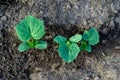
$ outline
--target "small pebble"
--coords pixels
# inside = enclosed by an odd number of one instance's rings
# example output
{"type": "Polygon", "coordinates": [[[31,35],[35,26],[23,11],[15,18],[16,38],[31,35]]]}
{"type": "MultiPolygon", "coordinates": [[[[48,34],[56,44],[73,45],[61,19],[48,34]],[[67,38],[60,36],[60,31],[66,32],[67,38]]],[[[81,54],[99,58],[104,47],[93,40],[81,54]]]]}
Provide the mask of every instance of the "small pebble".
{"type": "Polygon", "coordinates": [[[3,63],[5,61],[5,57],[3,55],[2,59],[3,63]]]}
{"type": "Polygon", "coordinates": [[[107,40],[102,40],[102,43],[105,43],[103,44],[107,43],[107,40]]]}
{"type": "Polygon", "coordinates": [[[116,46],[114,49],[118,50],[119,49],[120,51],[120,46],[116,46]]]}
{"type": "Polygon", "coordinates": [[[106,53],[102,52],[102,55],[105,56],[105,54],[106,53]]]}
{"type": "Polygon", "coordinates": [[[109,27],[113,28],[115,26],[114,21],[110,21],[109,27]]]}
{"type": "Polygon", "coordinates": [[[86,77],[85,80],[93,80],[88,77],[86,77]]]}
{"type": "Polygon", "coordinates": [[[101,79],[97,76],[93,79],[95,80],[99,80],[101,79]]]}
{"type": "Polygon", "coordinates": [[[15,48],[17,44],[15,43],[13,43],[13,48],[15,48]]]}

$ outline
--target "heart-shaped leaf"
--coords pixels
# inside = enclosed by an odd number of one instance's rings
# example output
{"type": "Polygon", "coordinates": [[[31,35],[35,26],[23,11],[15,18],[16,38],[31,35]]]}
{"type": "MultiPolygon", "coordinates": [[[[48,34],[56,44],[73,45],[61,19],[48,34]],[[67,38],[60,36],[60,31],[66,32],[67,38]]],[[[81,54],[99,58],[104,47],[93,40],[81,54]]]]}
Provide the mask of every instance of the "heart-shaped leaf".
{"type": "Polygon", "coordinates": [[[70,37],[69,41],[74,42],[79,42],[82,38],[83,37],[79,34],[77,34],[75,35],[71,37],[70,37]]]}
{"type": "Polygon", "coordinates": [[[74,61],[72,60],[76,59],[77,56],[80,51],[80,50],[77,44],[75,43],[71,43],[68,47],[67,44],[63,43],[62,45],[61,43],[58,49],[58,52],[60,56],[60,58],[61,56],[63,60],[68,63],[74,61]]]}
{"type": "Polygon", "coordinates": [[[40,39],[42,36],[43,38],[43,36],[45,33],[44,29],[44,25],[43,21],[39,20],[38,19],[34,17],[29,15],[30,16],[28,16],[25,18],[26,22],[30,28],[31,34],[34,39],[40,39]]]}
{"type": "Polygon", "coordinates": [[[31,47],[29,47],[27,42],[24,42],[20,44],[18,48],[19,51],[22,52],[27,50],[31,47]]]}
{"type": "Polygon", "coordinates": [[[17,24],[15,28],[18,38],[22,41],[29,41],[31,36],[29,25],[27,24],[25,19],[21,20],[23,21],[19,21],[21,22],[17,24]]]}
{"type": "Polygon", "coordinates": [[[47,48],[47,44],[46,41],[39,41],[38,44],[36,44],[35,48],[40,49],[46,49],[47,48]]]}
{"type": "Polygon", "coordinates": [[[93,28],[90,29],[89,33],[90,35],[89,40],[89,44],[94,45],[98,43],[99,41],[99,35],[97,29],[93,27],[93,28]]]}
{"type": "Polygon", "coordinates": [[[37,39],[41,39],[39,38],[43,37],[44,33],[45,34],[43,21],[39,20],[36,18],[32,16],[29,15],[27,16],[21,21],[19,21],[21,22],[17,24],[15,28],[16,31],[19,39],[22,41],[29,41],[32,35],[32,38],[37,39]]]}
{"type": "Polygon", "coordinates": [[[93,29],[92,27],[89,31],[85,30],[85,32],[83,34],[83,39],[87,41],[89,41],[87,42],[91,45],[94,45],[98,43],[99,41],[99,35],[97,29],[93,27],[93,29]]]}
{"type": "Polygon", "coordinates": [[[58,44],[62,43],[66,43],[67,39],[64,37],[59,35],[54,38],[54,42],[58,43],[58,44]]]}

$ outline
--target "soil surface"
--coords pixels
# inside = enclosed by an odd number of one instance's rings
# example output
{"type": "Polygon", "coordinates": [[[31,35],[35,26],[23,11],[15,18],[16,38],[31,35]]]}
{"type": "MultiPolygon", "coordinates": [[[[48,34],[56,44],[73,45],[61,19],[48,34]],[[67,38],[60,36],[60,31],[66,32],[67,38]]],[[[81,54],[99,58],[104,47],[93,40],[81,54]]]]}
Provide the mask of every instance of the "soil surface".
{"type": "Polygon", "coordinates": [[[80,31],[77,30],[79,29],[68,31],[62,28],[57,29],[59,28],[54,27],[50,26],[52,27],[46,28],[46,34],[43,40],[46,40],[48,43],[48,48],[45,50],[31,50],[21,53],[19,53],[17,49],[20,42],[16,36],[14,30],[6,29],[2,29],[3,37],[0,40],[0,79],[3,80],[29,80],[30,78],[30,73],[31,75],[31,79],[34,80],[62,80],[60,79],[67,80],[84,80],[82,79],[93,80],[119,80],[120,78],[120,54],[120,50],[116,50],[113,48],[120,45],[120,33],[117,37],[110,41],[106,39],[107,41],[106,43],[102,43],[102,41],[104,42],[105,40],[101,40],[101,43],[100,43],[94,47],[93,48],[93,52],[91,53],[81,52],[75,61],[69,64],[64,63],[60,57],[59,57],[57,52],[56,51],[57,46],[53,41],[53,37],[57,35],[57,34],[64,35],[67,37],[69,37],[75,33],[80,31]]]}
{"type": "Polygon", "coordinates": [[[60,67],[57,67],[61,61],[60,60],[58,64],[55,63],[51,65],[52,67],[49,71],[47,70],[43,70],[42,68],[38,67],[36,67],[35,72],[30,76],[32,80],[120,80],[120,36],[117,37],[117,38],[104,44],[102,43],[99,44],[93,48],[93,52],[91,53],[87,53],[87,54],[83,52],[84,53],[80,53],[80,54],[75,61],[69,64],[65,64],[63,61],[60,67]],[[115,46],[119,46],[119,50],[117,50],[116,51],[115,46]]]}
{"type": "MultiPolygon", "coordinates": [[[[3,2],[1,6],[0,4],[0,80],[50,80],[119,80],[120,78],[120,49],[115,49],[116,46],[120,46],[120,34],[119,30],[110,30],[105,34],[100,33],[100,39],[101,39],[99,44],[93,47],[93,51],[91,53],[81,52],[77,58],[76,60],[75,60],[71,63],[67,64],[64,62],[62,60],[59,56],[56,50],[58,46],[53,42],[53,38],[58,34],[64,36],[68,38],[76,33],[82,33],[81,29],[75,26],[71,27],[72,28],[68,30],[63,26],[53,26],[47,25],[45,26],[46,32],[45,36],[42,39],[48,42],[48,48],[44,50],[40,50],[32,49],[28,51],[21,53],[17,51],[18,46],[21,42],[20,41],[17,37],[14,28],[15,24],[21,20],[27,13],[22,12],[23,11],[25,7],[28,8],[26,4],[26,7],[25,4],[23,9],[20,5],[19,3],[18,7],[15,7],[14,9],[14,5],[10,6],[7,6],[10,4],[3,4],[3,2]],[[20,9],[20,13],[22,14],[17,14],[17,10],[20,9]]],[[[103,25],[102,28],[105,29],[105,27],[109,28],[109,25],[103,25]]],[[[120,27],[117,23],[114,27],[120,27]]]]}

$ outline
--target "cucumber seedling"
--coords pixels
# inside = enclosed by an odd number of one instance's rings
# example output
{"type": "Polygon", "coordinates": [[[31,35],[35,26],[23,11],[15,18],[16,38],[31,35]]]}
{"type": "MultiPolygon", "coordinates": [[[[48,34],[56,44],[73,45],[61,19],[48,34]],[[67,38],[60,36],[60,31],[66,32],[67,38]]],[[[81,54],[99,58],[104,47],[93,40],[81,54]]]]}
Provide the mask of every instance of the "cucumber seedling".
{"type": "Polygon", "coordinates": [[[64,37],[59,35],[54,38],[54,42],[58,43],[59,44],[59,48],[57,50],[59,54],[60,58],[61,56],[63,60],[64,61],[68,63],[71,62],[75,59],[76,59],[77,56],[80,51],[80,49],[78,45],[77,46],[77,42],[79,42],[82,38],[83,37],[79,34],[77,34],[71,37],[67,40],[68,39],[64,37]]]}
{"type": "Polygon", "coordinates": [[[97,44],[99,41],[99,35],[97,29],[93,27],[94,28],[92,28],[89,30],[85,30],[83,34],[84,35],[78,34],[77,34],[73,36],[68,39],[62,36],[59,36],[59,35],[54,38],[54,42],[58,43],[59,45],[58,49],[57,50],[59,54],[59,55],[63,60],[64,61],[68,63],[73,61],[75,58],[76,60],[76,58],[79,53],[79,52],[85,50],[83,51],[91,52],[92,50],[91,46],[97,44]]]}
{"type": "Polygon", "coordinates": [[[86,50],[84,51],[91,52],[92,51],[92,47],[90,46],[97,45],[95,44],[99,43],[99,35],[97,29],[94,27],[93,27],[89,30],[85,30],[83,34],[82,39],[80,42],[81,43],[80,48],[82,50],[86,50]]]}
{"type": "Polygon", "coordinates": [[[45,32],[44,25],[44,22],[40,20],[39,20],[36,18],[32,16],[29,15],[27,16],[16,25],[15,28],[18,38],[23,42],[19,45],[18,50],[21,52],[25,51],[31,48],[42,49],[43,49],[47,48],[47,44],[46,41],[39,40],[44,36],[45,32]]]}

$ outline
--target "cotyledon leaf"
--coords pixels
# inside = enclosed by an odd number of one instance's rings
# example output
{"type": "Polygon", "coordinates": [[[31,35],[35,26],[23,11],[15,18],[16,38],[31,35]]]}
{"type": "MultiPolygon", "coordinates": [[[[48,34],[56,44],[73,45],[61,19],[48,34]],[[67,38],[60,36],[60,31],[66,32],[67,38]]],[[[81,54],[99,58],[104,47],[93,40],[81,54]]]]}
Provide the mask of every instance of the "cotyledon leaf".
{"type": "Polygon", "coordinates": [[[67,39],[64,37],[59,35],[54,38],[54,42],[58,43],[58,44],[62,43],[66,43],[67,39]]]}
{"type": "Polygon", "coordinates": [[[46,41],[39,41],[35,46],[35,48],[40,49],[46,49],[47,48],[47,44],[46,41]]]}
{"type": "Polygon", "coordinates": [[[79,42],[82,38],[83,37],[79,34],[77,34],[75,35],[71,37],[70,37],[69,41],[74,42],[79,42]]]}
{"type": "Polygon", "coordinates": [[[27,42],[24,42],[20,44],[18,48],[19,51],[22,52],[28,50],[30,48],[27,42]]]}

